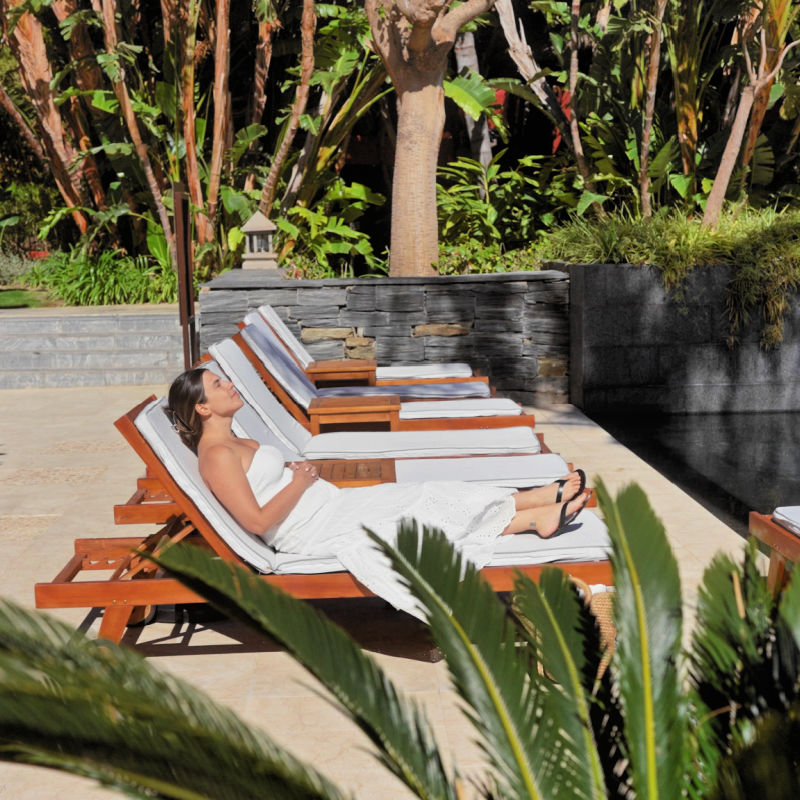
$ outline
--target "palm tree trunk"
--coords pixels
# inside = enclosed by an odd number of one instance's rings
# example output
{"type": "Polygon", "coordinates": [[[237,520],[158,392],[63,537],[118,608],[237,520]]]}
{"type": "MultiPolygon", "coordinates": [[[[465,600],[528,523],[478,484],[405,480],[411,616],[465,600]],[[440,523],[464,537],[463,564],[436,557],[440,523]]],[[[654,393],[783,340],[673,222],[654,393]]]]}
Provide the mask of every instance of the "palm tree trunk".
{"type": "Polygon", "coordinates": [[[279,176],[298,128],[300,117],[305,110],[309,93],[309,84],[314,68],[314,34],[316,26],[315,0],[303,0],[303,10],[301,20],[301,39],[302,43],[300,81],[287,128],[267,177],[259,205],[259,210],[269,218],[275,197],[279,176]]]}
{"type": "MultiPolygon", "coordinates": [[[[583,178],[584,186],[590,192],[595,192],[595,186],[591,176],[591,172],[583,150],[578,119],[576,99],[578,72],[579,23],[580,13],[580,0],[571,0],[571,29],[570,46],[569,89],[570,94],[569,103],[569,136],[579,172],[583,178]]],[[[602,213],[602,207],[597,203],[593,203],[593,207],[597,213],[602,213]]]]}
{"type": "Polygon", "coordinates": [[[646,218],[651,216],[649,164],[650,144],[655,106],[655,98],[659,71],[661,43],[662,39],[661,34],[662,24],[667,0],[658,0],[658,5],[656,11],[656,23],[650,36],[646,90],[646,99],[640,158],[640,174],[639,178],[642,215],[646,218]]]}
{"type": "MultiPolygon", "coordinates": [[[[86,204],[78,174],[70,172],[69,168],[76,155],[66,137],[63,122],[50,88],[53,77],[48,58],[41,25],[33,14],[26,10],[19,18],[12,35],[7,38],[19,65],[19,72],[22,84],[35,110],[41,138],[56,184],[67,206],[73,209],[72,217],[81,233],[85,233],[88,228],[88,221],[84,213],[77,208],[86,204]]],[[[14,0],[2,4],[2,16],[6,21],[10,9],[22,4],[14,0]]]]}
{"type": "MultiPolygon", "coordinates": [[[[262,119],[266,104],[266,85],[272,54],[272,43],[274,32],[280,26],[278,21],[265,20],[260,22],[258,26],[258,40],[254,68],[254,80],[252,92],[248,105],[248,124],[259,124],[262,119]]],[[[244,191],[251,191],[255,184],[256,175],[253,171],[246,176],[244,191]]],[[[253,145],[249,148],[253,150],[253,145]]]]}
{"type": "MultiPolygon", "coordinates": [[[[177,251],[170,219],[165,206],[160,186],[156,178],[150,161],[148,149],[142,138],[125,81],[124,72],[120,76],[120,80],[113,82],[114,93],[118,101],[135,150],[142,166],[145,176],[169,249],[173,265],[177,265],[177,251]]],[[[118,45],[115,19],[116,11],[114,0],[102,0],[102,11],[106,49],[108,53],[114,53],[118,45]]]]}
{"type": "Polygon", "coordinates": [[[229,96],[228,86],[230,67],[230,26],[229,22],[230,0],[217,0],[215,57],[213,138],[208,191],[207,214],[211,225],[215,226],[225,140],[225,135],[228,124],[229,96]]]}
{"type": "Polygon", "coordinates": [[[190,0],[183,21],[185,28],[182,33],[181,82],[181,110],[183,134],[186,156],[186,181],[194,211],[195,234],[198,241],[203,244],[212,241],[213,233],[205,209],[197,151],[194,96],[195,92],[195,53],[198,17],[200,12],[201,0],[190,0]]]}

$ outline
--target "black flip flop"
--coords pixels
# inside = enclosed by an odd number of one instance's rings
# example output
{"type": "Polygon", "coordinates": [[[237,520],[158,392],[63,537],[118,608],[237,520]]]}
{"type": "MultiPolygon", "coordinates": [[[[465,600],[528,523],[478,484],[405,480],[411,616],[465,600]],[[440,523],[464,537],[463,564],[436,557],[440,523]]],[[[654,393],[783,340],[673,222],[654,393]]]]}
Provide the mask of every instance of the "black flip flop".
{"type": "MultiPolygon", "coordinates": [[[[579,475],[580,481],[578,490],[570,497],[566,498],[565,502],[569,502],[579,496],[584,491],[586,484],[586,477],[585,473],[581,468],[574,471],[579,475]]],[[[560,479],[554,482],[559,486],[555,500],[556,503],[561,502],[563,498],[563,491],[567,481],[567,479],[560,479]]]]}
{"type": "Polygon", "coordinates": [[[567,506],[573,500],[564,501],[561,506],[557,528],[547,537],[543,537],[535,527],[531,532],[543,538],[550,538],[562,534],[564,531],[586,507],[591,497],[591,492],[585,502],[581,507],[571,513],[567,514],[567,506]]]}

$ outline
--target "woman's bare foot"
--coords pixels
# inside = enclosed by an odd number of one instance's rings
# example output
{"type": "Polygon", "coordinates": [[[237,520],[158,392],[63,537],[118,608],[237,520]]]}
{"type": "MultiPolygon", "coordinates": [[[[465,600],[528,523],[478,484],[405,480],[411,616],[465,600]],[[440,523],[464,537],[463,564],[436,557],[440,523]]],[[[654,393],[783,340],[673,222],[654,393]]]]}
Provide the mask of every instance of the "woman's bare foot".
{"type": "Polygon", "coordinates": [[[503,532],[504,535],[519,533],[535,533],[543,538],[548,538],[558,533],[571,522],[574,517],[585,507],[591,496],[591,490],[586,490],[577,497],[565,503],[553,503],[537,508],[519,510],[503,532]]]}
{"type": "Polygon", "coordinates": [[[517,501],[517,510],[531,509],[574,499],[582,490],[585,485],[585,475],[581,469],[569,473],[565,478],[542,487],[537,487],[520,492],[516,495],[517,501]]]}

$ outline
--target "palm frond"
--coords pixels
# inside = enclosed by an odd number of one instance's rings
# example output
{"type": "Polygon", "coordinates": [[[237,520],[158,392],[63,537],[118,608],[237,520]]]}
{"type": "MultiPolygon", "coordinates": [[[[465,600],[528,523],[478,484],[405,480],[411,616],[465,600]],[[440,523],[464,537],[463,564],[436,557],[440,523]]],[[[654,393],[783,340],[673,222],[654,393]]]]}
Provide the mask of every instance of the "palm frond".
{"type": "MultiPolygon", "coordinates": [[[[584,769],[580,781],[591,790],[591,797],[606,798],[603,769],[593,734],[589,694],[584,684],[587,663],[586,640],[581,621],[581,611],[575,589],[564,572],[555,568],[546,568],[543,572],[538,586],[526,576],[519,576],[515,584],[515,603],[520,613],[529,619],[536,631],[542,665],[561,689],[548,694],[547,713],[556,714],[572,743],[572,751],[578,765],[584,769]]],[[[599,665],[599,657],[592,661],[599,665]]]]}
{"type": "Polygon", "coordinates": [[[800,653],[795,636],[798,626],[798,588],[788,587],[779,607],[758,567],[755,544],[751,542],[746,550],[741,568],[725,555],[716,557],[705,573],[698,595],[697,623],[693,639],[692,656],[692,680],[700,702],[705,706],[709,724],[717,737],[717,748],[724,752],[742,736],[742,725],[771,710],[785,710],[798,696],[797,680],[800,673],[800,653]]]}
{"type": "Polygon", "coordinates": [[[347,634],[308,605],[276,589],[241,567],[212,557],[198,548],[177,546],[163,553],[158,562],[189,587],[206,598],[217,607],[256,630],[270,634],[282,643],[296,659],[334,695],[349,716],[373,742],[383,763],[419,797],[455,799],[455,782],[447,773],[426,717],[416,704],[401,697],[393,684],[372,658],[365,654],[347,634]]]}
{"type": "Polygon", "coordinates": [[[440,531],[427,528],[420,534],[415,523],[401,523],[395,547],[373,536],[375,542],[391,560],[394,568],[404,579],[425,610],[433,638],[444,653],[456,689],[469,705],[468,716],[480,734],[479,742],[497,769],[504,795],[515,798],[588,797],[594,796],[582,780],[584,769],[569,746],[568,738],[558,718],[546,712],[544,698],[553,685],[528,672],[529,658],[515,646],[515,628],[504,607],[473,565],[464,562],[453,546],[440,531]]]}
{"type": "Polygon", "coordinates": [[[251,800],[256,797],[332,800],[343,796],[326,779],[286,754],[264,734],[248,727],[232,713],[177,679],[158,672],[134,652],[105,641],[94,641],[43,614],[27,611],[7,601],[0,601],[0,759],[41,765],[89,777],[138,797],[176,798],[182,800],[251,800]]]}
{"type": "Polygon", "coordinates": [[[784,588],[780,598],[779,615],[793,639],[796,647],[800,648],[800,577],[795,573],[789,584],[784,588]]]}
{"type": "Polygon", "coordinates": [[[680,797],[684,787],[675,776],[686,775],[687,739],[686,705],[681,689],[677,663],[681,645],[681,597],[677,564],[660,521],[655,515],[642,489],[635,485],[625,487],[613,501],[602,480],[598,480],[597,493],[611,539],[616,591],[615,602],[615,621],[618,633],[618,642],[613,661],[626,722],[625,739],[632,783],[637,796],[652,798],[680,797]]]}

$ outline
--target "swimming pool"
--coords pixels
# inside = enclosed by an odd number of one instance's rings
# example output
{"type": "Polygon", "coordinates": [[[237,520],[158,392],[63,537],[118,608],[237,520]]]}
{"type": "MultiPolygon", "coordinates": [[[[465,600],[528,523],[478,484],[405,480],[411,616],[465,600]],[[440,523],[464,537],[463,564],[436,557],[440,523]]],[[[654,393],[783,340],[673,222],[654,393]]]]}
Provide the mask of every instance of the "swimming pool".
{"type": "Polygon", "coordinates": [[[693,414],[689,415],[622,415],[590,414],[593,419],[619,441],[649,463],[740,534],[747,535],[747,514],[752,509],[766,514],[781,505],[800,505],[800,412],[786,413],[693,414]]]}

